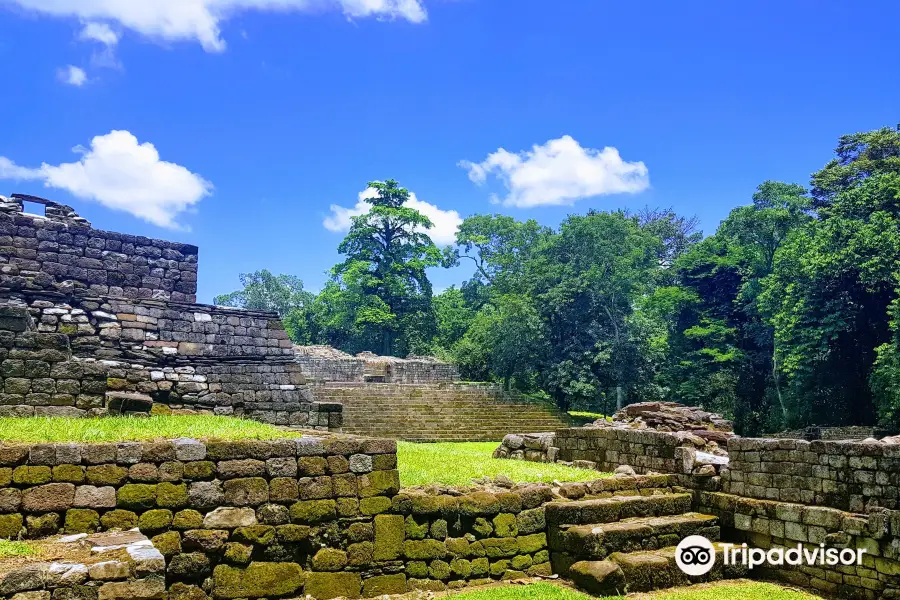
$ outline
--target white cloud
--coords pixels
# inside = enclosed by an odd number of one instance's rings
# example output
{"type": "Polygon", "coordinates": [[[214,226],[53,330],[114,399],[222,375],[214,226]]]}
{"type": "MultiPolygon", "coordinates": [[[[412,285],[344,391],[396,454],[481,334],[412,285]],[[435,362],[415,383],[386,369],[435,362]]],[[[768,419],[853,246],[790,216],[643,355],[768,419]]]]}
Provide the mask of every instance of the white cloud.
{"type": "Polygon", "coordinates": [[[420,0],[10,0],[25,8],[56,17],[75,17],[90,22],[110,21],[149,37],[172,41],[198,41],[205,50],[212,52],[224,51],[226,44],[221,36],[220,23],[239,12],[251,10],[268,11],[316,11],[339,9],[349,18],[403,19],[419,24],[427,19],[426,11],[420,0]]]}
{"type": "Polygon", "coordinates": [[[57,75],[60,81],[67,84],[79,87],[87,82],[87,75],[84,70],[76,66],[68,65],[68,66],[57,71],[57,75]]]}
{"type": "Polygon", "coordinates": [[[83,26],[82,30],[78,37],[83,40],[90,40],[95,41],[107,46],[113,46],[117,44],[119,40],[118,34],[110,28],[108,24],[100,22],[87,21],[83,26]]]}
{"type": "Polygon", "coordinates": [[[0,179],[10,179],[42,181],[45,186],[65,190],[77,197],[97,201],[110,208],[127,212],[162,227],[180,228],[174,218],[212,192],[213,184],[182,166],[161,160],[155,147],[149,142],[140,143],[129,131],[114,130],[107,134],[93,137],[90,149],[78,146],[72,149],[83,156],[76,162],[51,165],[45,163],[37,168],[22,167],[5,157],[0,156],[0,179]]]}
{"type": "Polygon", "coordinates": [[[643,162],[627,162],[622,160],[617,149],[613,147],[606,147],[601,150],[584,148],[570,136],[566,135],[560,138],[551,140],[542,145],[534,145],[531,150],[513,153],[501,148],[479,163],[460,161],[459,166],[467,169],[470,180],[480,185],[485,183],[489,175],[494,175],[503,182],[509,193],[502,201],[505,206],[530,207],[544,205],[569,205],[582,198],[619,193],[637,193],[649,187],[648,171],[643,162]]]}
{"type": "MultiPolygon", "coordinates": [[[[462,219],[456,210],[443,210],[432,204],[417,199],[414,193],[410,193],[410,197],[404,205],[417,210],[430,219],[433,225],[431,229],[421,231],[428,234],[435,244],[446,245],[455,243],[455,236],[462,219]]],[[[367,213],[372,206],[364,199],[376,197],[377,191],[373,188],[368,188],[358,194],[358,201],[355,206],[349,208],[333,204],[329,207],[333,214],[326,217],[323,222],[325,228],[335,232],[344,232],[349,230],[352,223],[352,217],[367,213]]]]}

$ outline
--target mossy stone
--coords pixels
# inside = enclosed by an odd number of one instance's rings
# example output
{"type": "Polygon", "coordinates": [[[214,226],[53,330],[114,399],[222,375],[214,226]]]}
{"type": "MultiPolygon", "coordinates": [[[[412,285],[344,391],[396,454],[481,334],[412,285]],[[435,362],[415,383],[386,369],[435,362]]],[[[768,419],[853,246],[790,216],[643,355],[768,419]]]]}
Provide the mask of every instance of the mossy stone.
{"type": "Polygon", "coordinates": [[[445,545],[450,553],[459,557],[466,557],[470,555],[470,542],[464,538],[449,538],[445,540],[445,545]]]}
{"type": "Polygon", "coordinates": [[[527,575],[535,577],[548,577],[552,575],[552,567],[550,562],[543,562],[534,564],[526,570],[527,575]]]}
{"type": "Polygon", "coordinates": [[[441,580],[445,580],[449,579],[451,572],[450,565],[445,561],[437,559],[431,562],[429,566],[429,575],[434,579],[441,580]]]}
{"type": "Polygon", "coordinates": [[[117,506],[128,509],[141,510],[147,510],[153,508],[156,504],[156,496],[157,484],[125,484],[117,490],[117,506]]]}
{"type": "Polygon", "coordinates": [[[52,472],[50,466],[30,466],[22,465],[14,469],[12,476],[13,483],[20,485],[37,485],[47,483],[52,480],[52,472]]]}
{"type": "Polygon", "coordinates": [[[290,508],[290,514],[292,522],[296,524],[305,524],[318,523],[336,518],[336,505],[334,500],[328,499],[318,500],[302,501],[294,503],[290,508]]]}
{"type": "Polygon", "coordinates": [[[492,558],[510,557],[516,555],[519,551],[519,547],[516,538],[491,538],[480,541],[483,546],[487,557],[492,558]]]}
{"type": "MultiPolygon", "coordinates": [[[[212,594],[215,599],[259,598],[288,595],[293,593],[299,589],[303,583],[303,573],[301,568],[297,563],[277,562],[252,562],[247,568],[238,568],[223,564],[217,565],[213,571],[212,582],[212,594]]],[[[357,588],[356,594],[360,593],[357,588]]]]}
{"type": "Polygon", "coordinates": [[[308,574],[303,593],[319,600],[327,600],[338,597],[356,598],[360,595],[362,585],[360,573],[344,572],[313,572],[308,574]]]}
{"type": "Polygon", "coordinates": [[[188,494],[187,485],[183,483],[179,484],[168,482],[158,484],[156,493],[157,501],[157,505],[164,508],[182,508],[188,504],[188,494]]]}
{"type": "Polygon", "coordinates": [[[521,553],[532,554],[547,547],[546,537],[546,533],[536,533],[525,536],[519,536],[517,539],[518,548],[521,553]]]}
{"type": "Polygon", "coordinates": [[[322,548],[312,557],[312,568],[317,571],[339,571],[343,569],[347,566],[348,560],[347,553],[341,550],[330,548],[322,548]]]}
{"type": "Polygon", "coordinates": [[[426,539],[424,540],[407,540],[404,544],[404,552],[407,558],[419,560],[426,560],[438,558],[443,558],[447,553],[446,548],[442,542],[432,539],[426,539]]]}
{"type": "Polygon", "coordinates": [[[120,529],[124,530],[136,527],[138,523],[138,515],[132,511],[117,509],[104,513],[101,518],[101,523],[104,529],[120,529]]]}
{"type": "Polygon", "coordinates": [[[447,538],[448,532],[447,521],[443,519],[437,519],[431,523],[430,530],[430,537],[443,541],[447,538]]]}
{"type": "Polygon", "coordinates": [[[533,561],[535,564],[542,563],[549,561],[550,559],[549,550],[543,550],[536,552],[533,556],[533,561]]]}
{"type": "Polygon", "coordinates": [[[406,538],[416,540],[423,539],[427,536],[429,529],[429,525],[427,521],[419,524],[413,516],[410,515],[405,518],[405,534],[406,538]]]}
{"type": "Polygon", "coordinates": [[[0,538],[9,539],[20,537],[19,536],[23,526],[23,516],[17,512],[12,514],[0,514],[0,538]]]}
{"type": "Polygon", "coordinates": [[[151,540],[154,546],[167,558],[179,553],[181,553],[181,535],[175,531],[168,531],[154,536],[151,540]]]}
{"type": "Polygon", "coordinates": [[[305,541],[310,537],[312,530],[308,525],[284,524],[276,527],[276,534],[279,540],[283,542],[290,542],[292,543],[305,541]]]}
{"type": "Polygon", "coordinates": [[[128,472],[126,468],[116,465],[105,464],[103,465],[92,465],[87,467],[85,475],[88,483],[99,486],[104,486],[108,485],[117,486],[122,484],[127,480],[128,472]]]}
{"type": "Polygon", "coordinates": [[[320,476],[326,473],[327,462],[324,457],[312,456],[306,456],[298,458],[298,474],[301,476],[320,476]]]}
{"type": "Polygon", "coordinates": [[[187,509],[176,512],[173,518],[172,527],[181,530],[194,529],[202,527],[203,519],[203,515],[198,511],[191,509],[187,509]]]}
{"type": "Polygon", "coordinates": [[[452,560],[450,563],[450,569],[455,576],[463,578],[468,578],[472,572],[472,562],[466,559],[457,558],[452,560]]]}
{"type": "Polygon", "coordinates": [[[223,556],[226,561],[237,564],[246,564],[250,562],[253,550],[252,544],[250,545],[234,542],[230,542],[225,544],[223,556]]]}
{"type": "Polygon", "coordinates": [[[515,537],[518,533],[515,515],[508,513],[501,513],[493,518],[494,531],[497,536],[502,538],[509,537],[515,537]]]}
{"type": "Polygon", "coordinates": [[[338,515],[342,517],[354,517],[359,515],[359,501],[355,498],[336,498],[336,510],[338,515]]]}
{"type": "Polygon", "coordinates": [[[459,498],[459,510],[461,515],[473,517],[481,516],[494,515],[500,512],[501,508],[500,502],[495,494],[485,491],[480,491],[464,495],[459,498]]]}
{"type": "Polygon", "coordinates": [[[334,495],[340,497],[353,497],[357,496],[358,492],[357,478],[355,474],[351,473],[332,475],[332,482],[334,495]]]}
{"type": "Polygon", "coordinates": [[[507,569],[501,576],[501,581],[510,581],[522,579],[528,576],[525,572],[513,569],[507,569]]]}
{"type": "Polygon", "coordinates": [[[505,571],[509,568],[509,560],[498,560],[490,563],[490,567],[489,572],[492,577],[498,577],[502,576],[505,571]]]}
{"type": "Polygon", "coordinates": [[[546,529],[545,511],[543,507],[523,511],[517,514],[516,518],[518,533],[525,535],[542,531],[546,529]]]}
{"type": "Polygon", "coordinates": [[[138,526],[141,531],[159,531],[167,528],[171,525],[173,517],[172,511],[165,509],[153,509],[142,513],[139,518],[138,526]]]}
{"type": "Polygon", "coordinates": [[[189,552],[173,555],[169,561],[167,570],[169,574],[175,576],[179,579],[190,581],[201,581],[209,574],[211,567],[211,563],[209,557],[205,554],[201,552],[189,552]]]}
{"type": "Polygon", "coordinates": [[[348,564],[353,567],[368,566],[374,561],[374,544],[369,541],[364,541],[348,545],[347,550],[348,564]]]}
{"type": "Polygon", "coordinates": [[[76,324],[68,323],[60,323],[57,327],[58,334],[59,333],[71,336],[77,334],[78,329],[76,324]]]}
{"type": "Polygon", "coordinates": [[[0,487],[4,487],[9,485],[12,481],[12,477],[13,469],[9,467],[2,467],[0,470],[0,487]]]}
{"type": "Polygon", "coordinates": [[[428,563],[423,561],[410,561],[406,563],[406,572],[409,578],[426,578],[428,575],[428,563]]]}
{"type": "Polygon", "coordinates": [[[237,542],[267,546],[275,542],[276,536],[276,532],[275,527],[267,525],[255,525],[236,528],[233,534],[232,539],[237,542]]]}
{"type": "Polygon", "coordinates": [[[407,582],[408,589],[415,590],[437,592],[447,590],[447,585],[443,582],[438,580],[426,579],[416,579],[410,578],[407,582]]]}
{"type": "Polygon", "coordinates": [[[375,471],[359,476],[358,481],[358,493],[361,498],[377,496],[392,496],[399,492],[400,487],[399,474],[398,470],[386,470],[382,471],[375,471]]]}
{"type": "Polygon", "coordinates": [[[477,517],[472,525],[472,530],[476,533],[478,537],[482,537],[482,538],[490,536],[493,532],[493,527],[491,523],[486,519],[482,517],[477,517]]]}
{"type": "Polygon", "coordinates": [[[528,555],[517,555],[511,560],[510,564],[513,569],[523,571],[529,567],[533,564],[532,558],[528,555]]]}
{"type": "Polygon", "coordinates": [[[474,577],[483,577],[489,574],[489,570],[490,564],[487,558],[482,557],[471,560],[471,575],[474,577]]]}
{"type": "Polygon", "coordinates": [[[168,590],[165,596],[166,600],[208,600],[206,593],[198,586],[179,582],[171,585],[168,590]]]}
{"type": "Polygon", "coordinates": [[[400,557],[403,550],[403,545],[405,537],[405,525],[404,518],[399,515],[377,515],[374,519],[374,559],[379,561],[384,560],[394,560],[400,557]]]}
{"type": "Polygon", "coordinates": [[[384,595],[402,594],[407,591],[406,575],[402,574],[381,575],[369,578],[363,581],[363,586],[362,595],[366,598],[380,597],[384,595]]]}
{"type": "Polygon", "coordinates": [[[377,497],[364,498],[359,501],[359,506],[360,512],[364,515],[374,515],[383,513],[389,511],[392,505],[390,498],[382,496],[375,496],[377,497]]]}
{"type": "Polygon", "coordinates": [[[85,468],[79,465],[65,464],[53,467],[52,472],[53,480],[57,482],[76,483],[80,483],[84,481],[85,477],[85,468]]]}
{"type": "Polygon", "coordinates": [[[60,526],[60,514],[53,512],[40,515],[29,515],[25,518],[27,534],[29,538],[44,537],[58,533],[60,526]]]}
{"type": "Polygon", "coordinates": [[[186,480],[207,480],[213,478],[216,470],[215,463],[211,461],[196,461],[185,463],[183,475],[186,480]]]}
{"type": "Polygon", "coordinates": [[[64,530],[66,534],[87,533],[96,532],[100,525],[100,516],[97,511],[90,509],[79,509],[73,508],[66,511],[64,530]]]}
{"type": "Polygon", "coordinates": [[[349,542],[374,541],[374,527],[372,523],[357,522],[350,525],[345,532],[345,536],[349,542]]]}

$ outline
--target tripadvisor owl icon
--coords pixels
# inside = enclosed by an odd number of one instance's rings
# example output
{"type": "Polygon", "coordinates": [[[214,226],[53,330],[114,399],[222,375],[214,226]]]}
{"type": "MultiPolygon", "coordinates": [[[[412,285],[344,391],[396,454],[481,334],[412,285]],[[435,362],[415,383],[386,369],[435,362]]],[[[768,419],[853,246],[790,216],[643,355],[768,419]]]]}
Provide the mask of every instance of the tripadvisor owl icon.
{"type": "Polygon", "coordinates": [[[706,574],[713,568],[715,561],[715,551],[713,545],[707,538],[697,535],[692,535],[683,539],[676,547],[675,558],[677,566],[686,574],[692,576],[697,576],[706,574]]]}

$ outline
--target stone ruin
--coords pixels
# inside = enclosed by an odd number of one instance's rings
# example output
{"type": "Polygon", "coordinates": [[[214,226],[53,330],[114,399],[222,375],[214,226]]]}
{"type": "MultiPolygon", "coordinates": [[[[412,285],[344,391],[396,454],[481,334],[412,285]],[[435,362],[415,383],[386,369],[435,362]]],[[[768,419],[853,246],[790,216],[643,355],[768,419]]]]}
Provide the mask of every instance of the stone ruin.
{"type": "Polygon", "coordinates": [[[274,424],[337,430],[341,429],[341,405],[316,402],[294,356],[292,345],[276,313],[219,307],[195,303],[199,248],[191,245],[97,230],[67,206],[38,197],[15,194],[0,201],[0,416],[91,416],[112,413],[174,412],[245,416],[274,424]],[[22,212],[25,201],[45,206],[44,216],[22,212]]]}
{"type": "Polygon", "coordinates": [[[354,356],[326,345],[315,345],[311,346],[294,346],[295,360],[303,369],[304,374],[312,381],[321,382],[350,382],[420,384],[450,382],[459,380],[459,373],[455,365],[427,356],[411,356],[405,359],[389,356],[380,356],[370,352],[361,352],[354,356]]]}

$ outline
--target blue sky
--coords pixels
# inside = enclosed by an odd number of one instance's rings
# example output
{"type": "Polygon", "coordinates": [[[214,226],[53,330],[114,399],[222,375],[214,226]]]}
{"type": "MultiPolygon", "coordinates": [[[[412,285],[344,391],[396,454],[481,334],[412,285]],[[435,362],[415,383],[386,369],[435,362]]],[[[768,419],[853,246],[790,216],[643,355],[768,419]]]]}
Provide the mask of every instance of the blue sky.
{"type": "MultiPolygon", "coordinates": [[[[286,0],[273,10],[274,0],[187,0],[172,14],[134,15],[129,0],[0,0],[0,80],[4,81],[0,133],[0,193],[26,192],[68,203],[99,228],[187,242],[200,246],[199,300],[237,288],[237,274],[262,268],[300,276],[311,290],[321,287],[343,235],[324,226],[333,205],[354,208],[368,180],[394,178],[440,212],[445,234],[452,231],[453,216],[495,211],[556,226],[567,214],[622,207],[660,206],[699,216],[704,231],[710,234],[733,206],[748,202],[756,185],[767,178],[803,183],[830,158],[839,135],[900,122],[900,74],[895,32],[900,6],[895,2],[606,2],[599,0],[286,0]],[[485,182],[477,185],[478,173],[459,162],[482,164],[485,182]]],[[[464,279],[469,270],[434,271],[437,289],[464,279]]]]}

